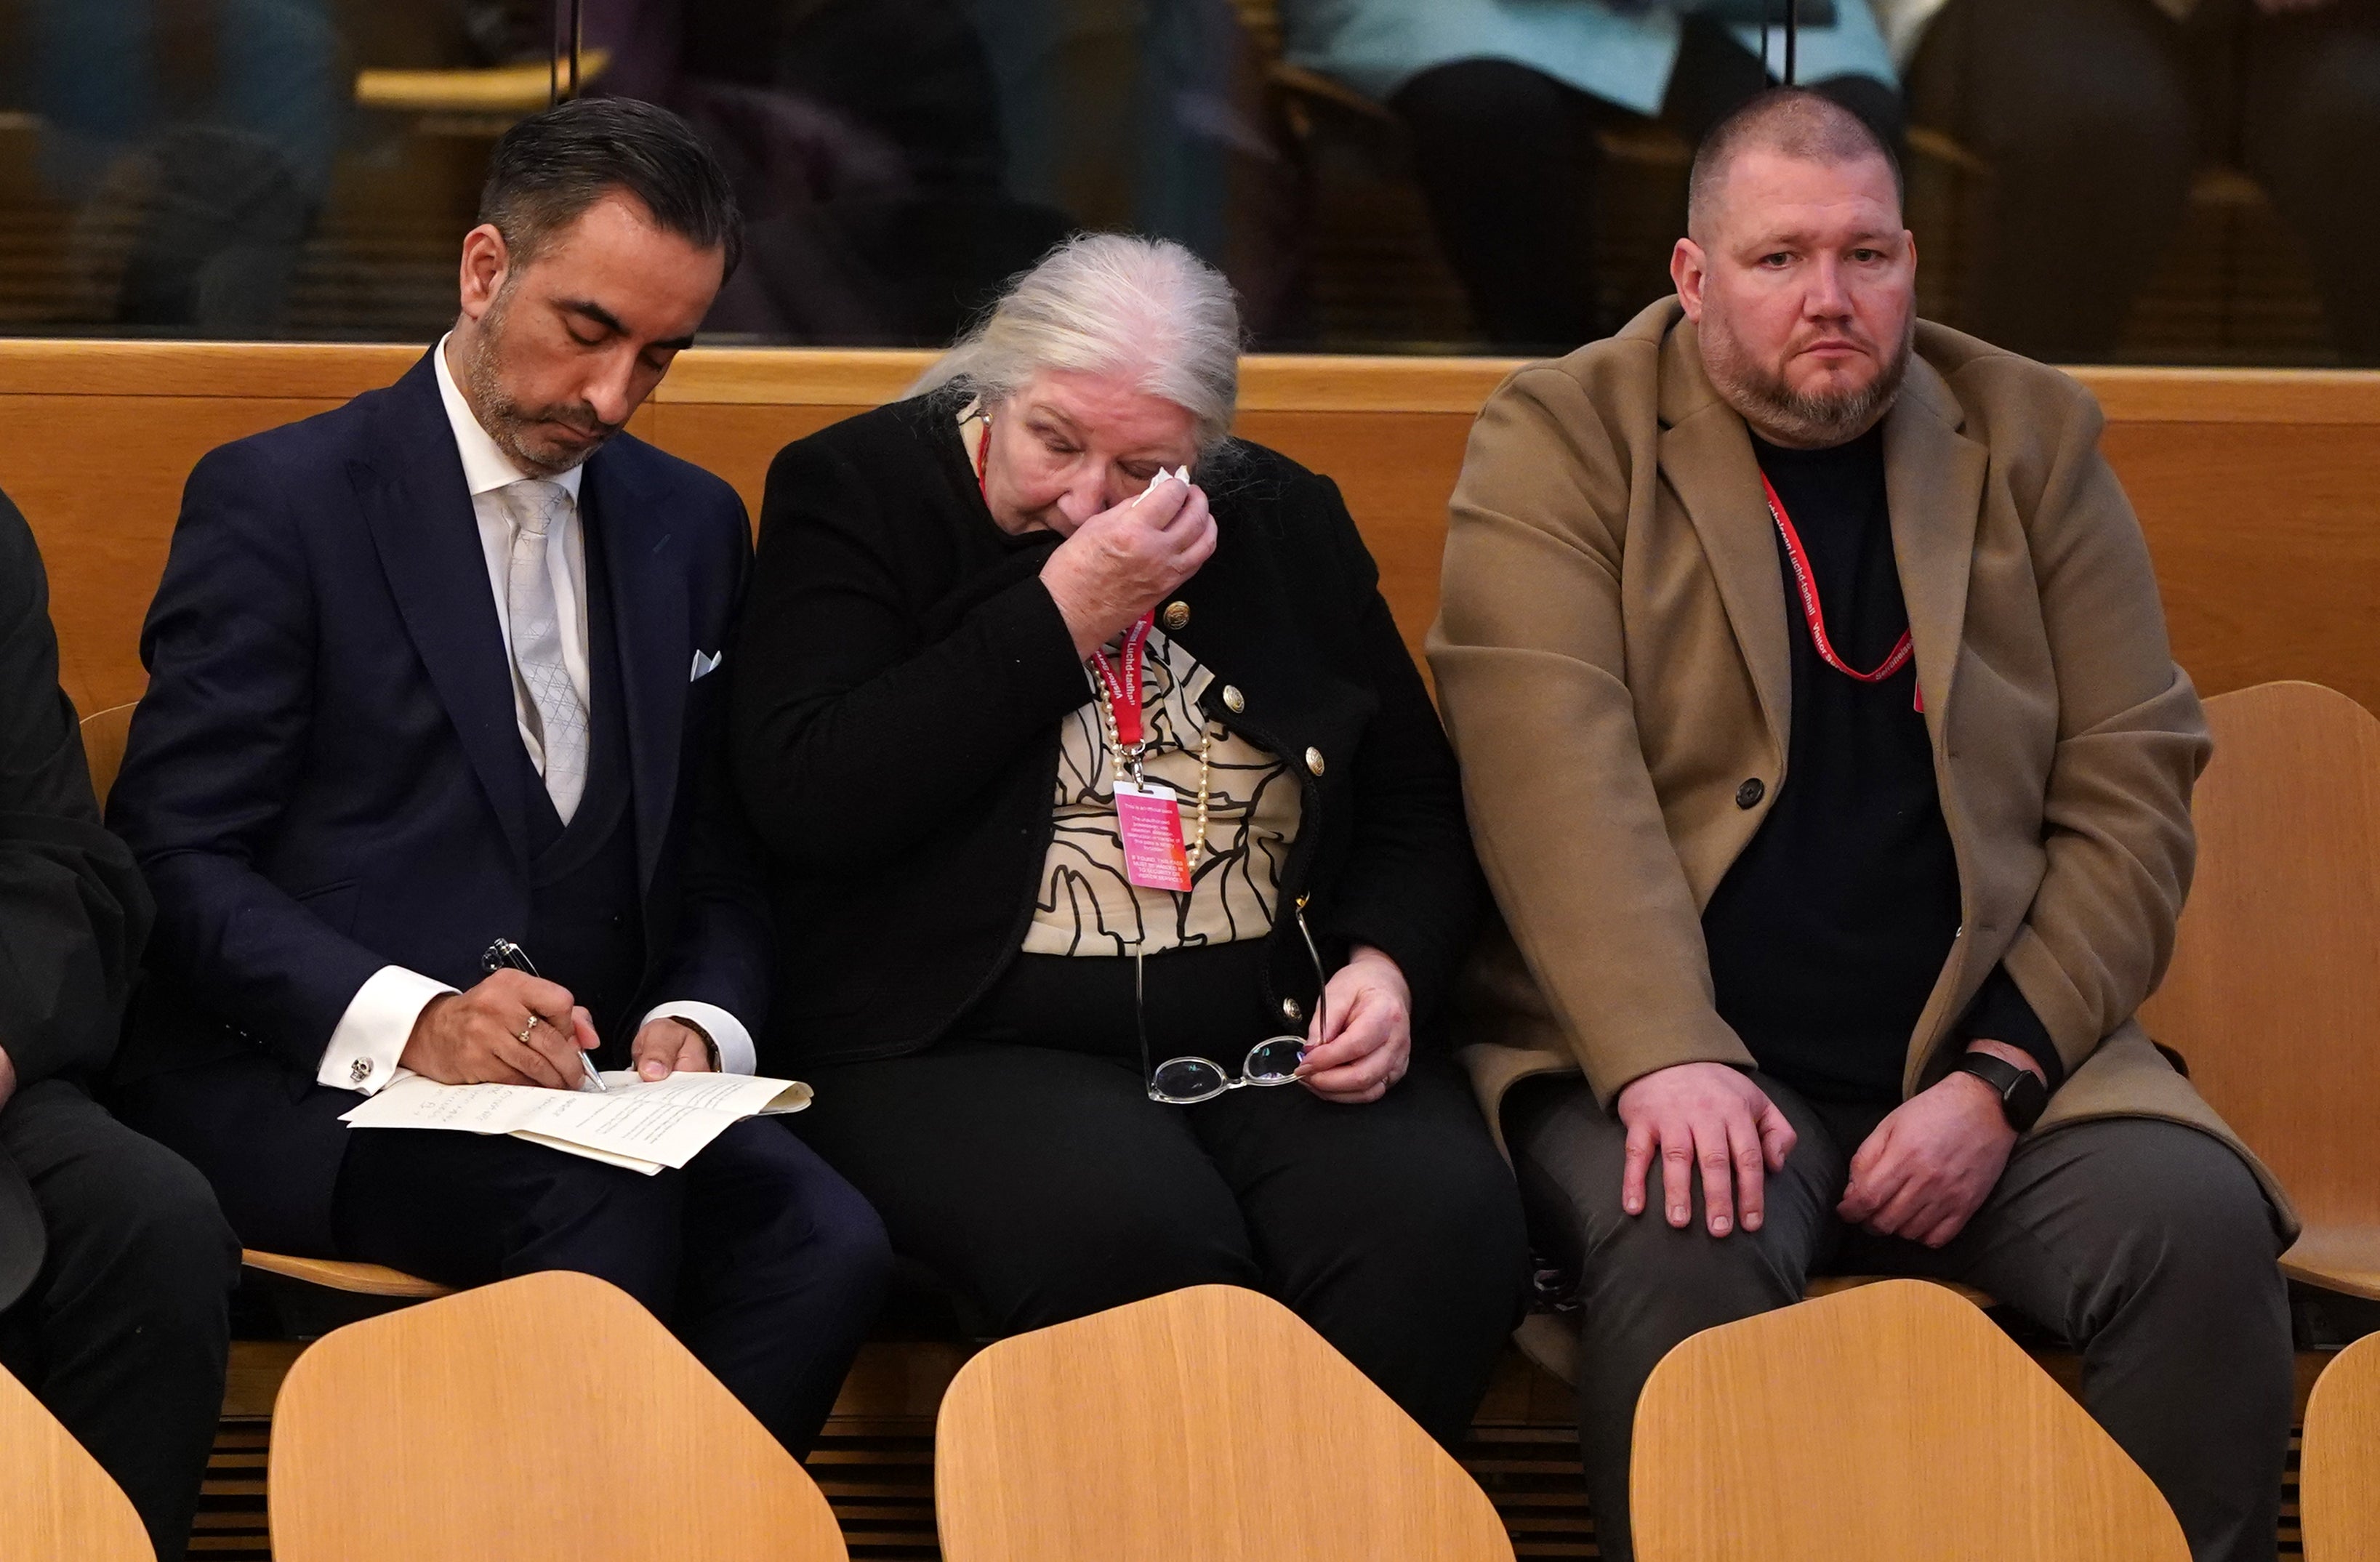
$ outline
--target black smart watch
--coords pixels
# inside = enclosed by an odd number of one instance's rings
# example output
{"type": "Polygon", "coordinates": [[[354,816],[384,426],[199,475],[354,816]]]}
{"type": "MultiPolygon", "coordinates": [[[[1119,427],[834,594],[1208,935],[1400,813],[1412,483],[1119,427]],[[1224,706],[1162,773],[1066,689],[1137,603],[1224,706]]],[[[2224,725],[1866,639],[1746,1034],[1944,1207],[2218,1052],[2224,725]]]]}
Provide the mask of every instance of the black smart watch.
{"type": "Polygon", "coordinates": [[[2035,1072],[1983,1051],[1967,1051],[1956,1066],[1956,1071],[1973,1075],[1986,1084],[1999,1098],[2005,1119],[2020,1135],[2030,1131],[2041,1116],[2048,1101],[2048,1089],[2035,1072]]]}

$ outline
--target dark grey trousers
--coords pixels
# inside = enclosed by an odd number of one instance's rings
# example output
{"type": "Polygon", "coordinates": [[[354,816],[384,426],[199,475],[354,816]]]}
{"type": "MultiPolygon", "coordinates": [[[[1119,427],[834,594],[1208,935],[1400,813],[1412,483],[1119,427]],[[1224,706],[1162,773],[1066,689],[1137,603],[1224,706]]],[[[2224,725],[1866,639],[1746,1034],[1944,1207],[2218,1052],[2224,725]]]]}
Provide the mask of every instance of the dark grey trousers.
{"type": "Polygon", "coordinates": [[[2272,1562],[2292,1397],[2291,1332],[2271,1211],[2246,1164],[2215,1138],[2173,1123],[2134,1119],[2090,1121],[2020,1143],[1994,1193],[1961,1234],[1940,1250],[1866,1234],[1835,1217],[1851,1158],[1884,1109],[1813,1105],[1765,1075],[1759,1082],[1800,1135],[1784,1171],[1767,1180],[1763,1228],[1717,1240],[1706,1234],[1697,1184],[1694,1222],[1682,1231],[1665,1224],[1657,1186],[1643,1217],[1624,1216],[1619,1199],[1626,1132],[1576,1078],[1524,1084],[1507,1102],[1505,1120],[1536,1241],[1548,1258],[1578,1277],[1583,1326],[1578,1391],[1582,1452],[1602,1556],[1622,1562],[1633,1556],[1627,1520],[1630,1433],[1638,1395],[1652,1368],[1671,1347],[1696,1331],[1798,1302],[1811,1274],[1876,1272],[1954,1280],[1978,1288],[2082,1353],[2086,1407],[2166,1495],[2199,1562],[2272,1562]]]}

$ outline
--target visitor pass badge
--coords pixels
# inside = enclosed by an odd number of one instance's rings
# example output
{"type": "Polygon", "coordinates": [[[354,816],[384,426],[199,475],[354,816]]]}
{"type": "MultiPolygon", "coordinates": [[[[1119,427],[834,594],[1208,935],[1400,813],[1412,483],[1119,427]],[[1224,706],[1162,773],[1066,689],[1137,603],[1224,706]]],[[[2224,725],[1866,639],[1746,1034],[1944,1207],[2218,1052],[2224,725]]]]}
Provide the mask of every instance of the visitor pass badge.
{"type": "Polygon", "coordinates": [[[1184,839],[1179,804],[1168,792],[1119,780],[1114,789],[1120,835],[1129,881],[1135,886],[1182,893],[1192,890],[1192,883],[1184,839]]]}

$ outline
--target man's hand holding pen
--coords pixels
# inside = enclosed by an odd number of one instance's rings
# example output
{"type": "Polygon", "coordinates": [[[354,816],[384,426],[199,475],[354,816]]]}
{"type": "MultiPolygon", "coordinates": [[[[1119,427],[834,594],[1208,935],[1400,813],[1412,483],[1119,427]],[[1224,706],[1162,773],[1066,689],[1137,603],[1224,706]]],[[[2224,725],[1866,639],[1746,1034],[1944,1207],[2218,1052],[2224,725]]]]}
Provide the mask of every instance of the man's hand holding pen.
{"type": "Polygon", "coordinates": [[[586,1055],[599,1045],[588,1010],[575,1006],[567,988],[517,970],[497,969],[465,993],[439,995],[419,1012],[400,1059],[404,1067],[438,1082],[449,1084],[492,1083],[577,1090],[589,1073],[586,1055]]]}

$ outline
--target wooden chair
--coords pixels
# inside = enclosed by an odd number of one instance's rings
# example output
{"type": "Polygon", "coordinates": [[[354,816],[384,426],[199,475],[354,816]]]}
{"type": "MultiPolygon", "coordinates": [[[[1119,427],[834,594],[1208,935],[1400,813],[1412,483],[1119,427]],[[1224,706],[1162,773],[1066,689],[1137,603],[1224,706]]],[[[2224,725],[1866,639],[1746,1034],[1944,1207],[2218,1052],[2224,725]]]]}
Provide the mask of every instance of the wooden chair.
{"type": "Polygon", "coordinates": [[[1451,1562],[1511,1562],[1514,1553],[1490,1501],[1459,1466],[1354,1367],[1281,1305],[1247,1290],[1208,1285],[1178,1291],[990,1345],[962,1368],[942,1399],[937,1429],[935,1501],[946,1562],[1097,1562],[1159,1557],[1189,1562],[1362,1562],[1392,1556],[1451,1562]]]}
{"type": "Polygon", "coordinates": [[[509,1562],[641,1562],[681,1556],[713,1562],[844,1562],[847,1554],[828,1501],[793,1457],[638,1302],[608,1283],[576,1273],[546,1272],[513,1279],[336,1329],[308,1350],[289,1371],[275,1409],[267,1487],[276,1562],[444,1562],[498,1556],[509,1562]]]}
{"type": "Polygon", "coordinates": [[[2380,721],[2344,695],[2316,684],[2266,683],[2207,701],[2216,753],[2194,796],[2198,865],[2168,978],[2142,1013],[2152,1036],[2186,1057],[2192,1084],[2275,1174],[2299,1206],[2306,1229],[2280,1263],[2292,1278],[2359,1296],[2380,1299],[2380,721]]]}
{"type": "MultiPolygon", "coordinates": [[[[1580,1337],[1578,1318],[1574,1313],[1532,1312],[1514,1331],[1513,1343],[1531,1361],[1561,1382],[1575,1386],[1579,1373],[1580,1337]]],[[[1893,1277],[1871,1275],[1840,1275],[1811,1277],[1805,1286],[1804,1300],[1813,1300],[1886,1281],[1893,1277]]],[[[1992,1298],[1980,1290],[1949,1281],[1927,1280],[1983,1310],[1996,1305],[1992,1298]]]]}
{"type": "Polygon", "coordinates": [[[0,1562],[151,1562],[154,1553],[140,1520],[128,1497],[80,1445],[14,1376],[0,1369],[0,1562]]]}
{"type": "Polygon", "coordinates": [[[1636,1410],[1630,1488],[1636,1556],[1643,1562],[2188,1562],[2181,1529],[2154,1485],[2074,1400],[1976,1309],[1938,1285],[1888,1279],[1693,1336],[1656,1367],[1636,1410]]]}
{"type": "Polygon", "coordinates": [[[2303,1424],[2299,1495],[2301,1537],[2306,1562],[2363,1562],[2380,1555],[2380,1336],[2367,1336],[2336,1356],[2313,1385],[2303,1424]]]}
{"type": "MultiPolygon", "coordinates": [[[[379,1265],[300,1257],[243,1249],[242,1262],[249,1267],[341,1291],[390,1298],[431,1298],[449,1294],[449,1288],[379,1265]]],[[[96,711],[81,720],[79,728],[94,793],[103,808],[122,763],[135,703],[126,703],[96,711]]]]}

